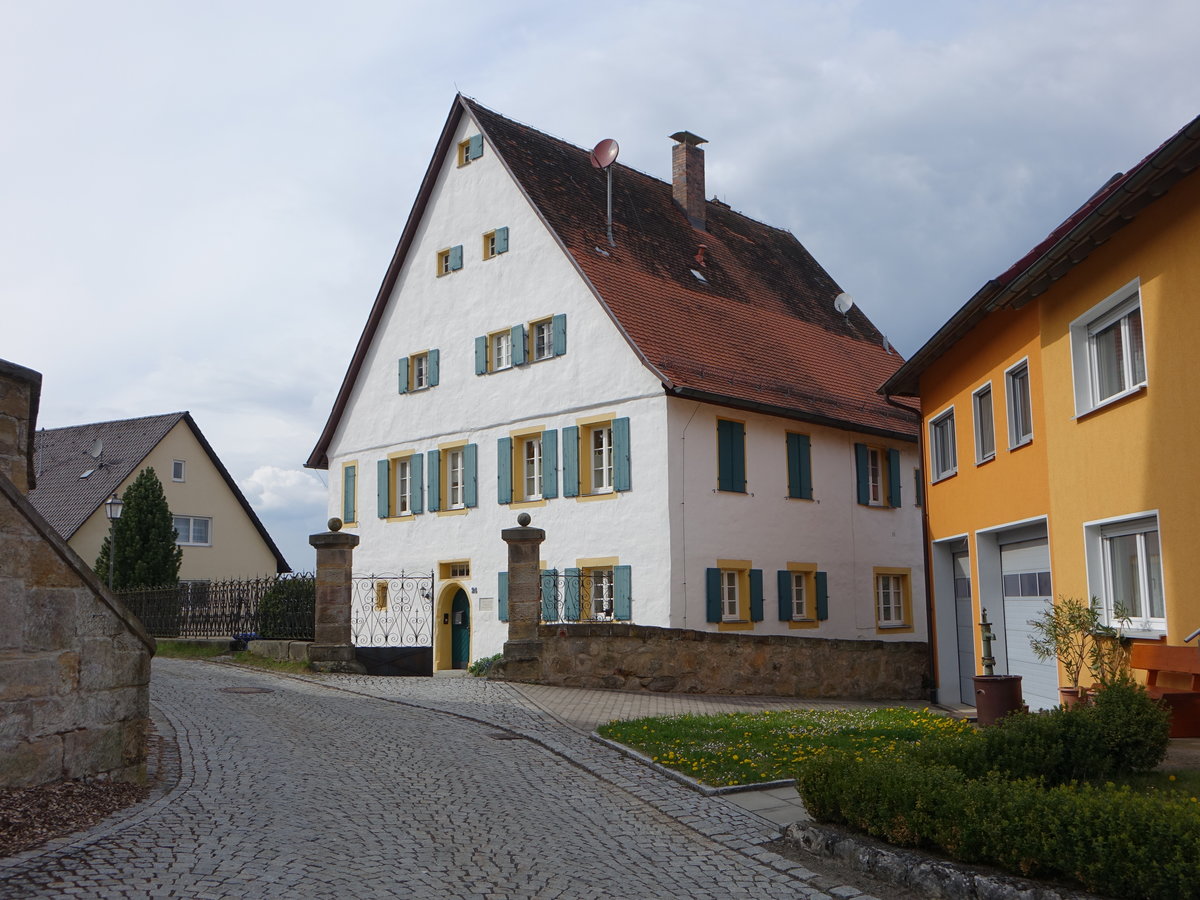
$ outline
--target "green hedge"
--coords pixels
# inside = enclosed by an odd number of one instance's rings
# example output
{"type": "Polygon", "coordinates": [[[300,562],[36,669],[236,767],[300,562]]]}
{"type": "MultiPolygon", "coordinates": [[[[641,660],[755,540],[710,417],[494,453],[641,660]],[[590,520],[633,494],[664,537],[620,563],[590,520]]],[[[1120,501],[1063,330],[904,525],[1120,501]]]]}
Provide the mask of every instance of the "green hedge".
{"type": "Polygon", "coordinates": [[[935,737],[881,754],[828,749],[801,763],[796,784],[809,812],[818,820],[847,826],[901,846],[935,849],[963,862],[990,864],[1030,877],[1066,878],[1107,896],[1148,900],[1200,897],[1200,802],[1193,798],[1159,792],[1138,793],[1102,779],[1151,769],[1163,759],[1167,745],[1168,713],[1134,684],[1107,687],[1090,706],[1010,716],[994,727],[965,734],[935,737]]]}
{"type": "Polygon", "coordinates": [[[1029,877],[1065,877],[1108,897],[1172,900],[1200,896],[1200,804],[1181,795],[1143,794],[1121,787],[1072,783],[1050,787],[1033,778],[1011,779],[994,773],[974,780],[954,767],[927,765],[903,754],[858,757],[846,751],[829,751],[802,763],[796,784],[810,813],[819,820],[847,826],[900,846],[934,849],[962,862],[994,865],[1029,877]]]}

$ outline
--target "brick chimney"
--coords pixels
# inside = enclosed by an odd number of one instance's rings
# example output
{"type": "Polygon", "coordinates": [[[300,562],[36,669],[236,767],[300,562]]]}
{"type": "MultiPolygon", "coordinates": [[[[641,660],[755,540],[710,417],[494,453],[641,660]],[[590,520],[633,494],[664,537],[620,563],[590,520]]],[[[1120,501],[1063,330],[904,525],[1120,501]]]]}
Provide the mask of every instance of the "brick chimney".
{"type": "Polygon", "coordinates": [[[699,145],[708,141],[687,131],[680,131],[670,136],[677,142],[672,149],[672,179],[673,199],[682,208],[693,227],[702,230],[706,230],[704,164],[704,153],[699,145]]]}

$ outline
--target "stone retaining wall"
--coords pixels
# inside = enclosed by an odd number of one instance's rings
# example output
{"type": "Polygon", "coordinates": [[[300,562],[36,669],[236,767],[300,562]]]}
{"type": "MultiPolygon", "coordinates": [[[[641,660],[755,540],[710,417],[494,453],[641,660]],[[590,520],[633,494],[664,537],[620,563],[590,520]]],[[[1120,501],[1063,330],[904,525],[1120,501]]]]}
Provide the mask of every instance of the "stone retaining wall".
{"type": "Polygon", "coordinates": [[[33,431],[38,391],[24,369],[0,361],[0,530],[0,788],[31,786],[67,778],[104,777],[131,781],[144,777],[148,726],[150,662],[155,642],[121,603],[113,599],[84,562],[30,505],[24,495],[34,478],[28,467],[27,436],[33,431]]]}
{"type": "Polygon", "coordinates": [[[539,649],[536,662],[519,674],[497,666],[496,677],[575,687],[713,694],[781,696],[820,699],[925,700],[929,697],[928,646],[925,642],[861,641],[697,631],[611,623],[538,626],[539,649]]]}

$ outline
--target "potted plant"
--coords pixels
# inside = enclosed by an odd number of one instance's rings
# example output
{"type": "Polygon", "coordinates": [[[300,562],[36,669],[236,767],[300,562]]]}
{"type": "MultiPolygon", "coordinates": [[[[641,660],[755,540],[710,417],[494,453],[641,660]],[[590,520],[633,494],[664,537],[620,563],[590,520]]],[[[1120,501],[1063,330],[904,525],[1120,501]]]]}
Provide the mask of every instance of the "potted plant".
{"type": "Polygon", "coordinates": [[[1093,637],[1088,656],[1088,668],[1098,690],[1116,684],[1128,684],[1133,682],[1130,665],[1131,641],[1124,631],[1130,622],[1130,614],[1119,604],[1115,604],[1113,616],[1116,627],[1098,622],[1093,631],[1093,637]]]}
{"type": "Polygon", "coordinates": [[[1080,681],[1083,669],[1099,659],[1096,655],[1096,633],[1104,627],[1096,601],[1087,604],[1076,598],[1061,598],[1030,622],[1034,635],[1030,638],[1031,650],[1040,660],[1058,659],[1067,677],[1067,684],[1060,687],[1060,697],[1064,706],[1073,706],[1081,701],[1080,681]]]}

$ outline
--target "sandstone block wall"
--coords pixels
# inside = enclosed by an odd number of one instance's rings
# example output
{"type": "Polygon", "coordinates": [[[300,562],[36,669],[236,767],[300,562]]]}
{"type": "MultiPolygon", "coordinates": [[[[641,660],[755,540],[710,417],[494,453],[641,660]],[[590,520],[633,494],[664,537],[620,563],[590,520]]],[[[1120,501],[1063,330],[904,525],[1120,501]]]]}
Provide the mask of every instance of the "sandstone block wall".
{"type": "Polygon", "coordinates": [[[85,564],[26,501],[23,486],[31,481],[19,435],[32,428],[38,390],[25,391],[26,411],[14,410],[5,401],[22,395],[21,373],[29,371],[0,362],[0,519],[0,788],[29,786],[67,778],[100,777],[128,780],[144,776],[148,725],[150,661],[155,644],[136,618],[108,594],[85,564]]]}
{"type": "Polygon", "coordinates": [[[712,694],[781,696],[820,699],[924,700],[929,697],[928,645],[923,642],[861,641],[707,632],[610,623],[538,627],[541,644],[538,683],[578,687],[712,694]]]}

